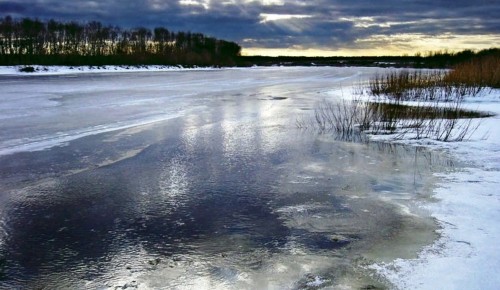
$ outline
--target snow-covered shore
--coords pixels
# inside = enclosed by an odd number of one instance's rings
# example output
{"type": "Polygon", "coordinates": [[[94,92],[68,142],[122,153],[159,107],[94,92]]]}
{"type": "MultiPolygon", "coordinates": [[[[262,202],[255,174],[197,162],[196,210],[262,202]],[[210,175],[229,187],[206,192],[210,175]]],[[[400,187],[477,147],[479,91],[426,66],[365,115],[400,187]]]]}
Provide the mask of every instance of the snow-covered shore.
{"type": "Polygon", "coordinates": [[[417,258],[408,260],[399,259],[390,263],[372,265],[370,266],[399,289],[498,289],[500,285],[500,277],[498,273],[500,266],[500,179],[500,90],[496,89],[479,97],[465,99],[464,108],[492,112],[496,115],[482,120],[480,126],[469,141],[448,143],[421,140],[417,142],[408,140],[399,142],[422,145],[432,149],[445,149],[465,164],[465,168],[441,176],[441,182],[433,194],[438,201],[425,206],[440,225],[440,238],[433,244],[423,249],[417,258]]]}
{"type": "Polygon", "coordinates": [[[29,65],[35,70],[32,72],[26,72],[20,71],[27,66],[0,66],[0,75],[56,75],[90,73],[123,72],[153,72],[170,71],[193,70],[212,70],[217,68],[209,67],[195,67],[187,68],[180,66],[152,65],[134,66],[136,65],[115,65],[93,66],[53,66],[29,65]]]}

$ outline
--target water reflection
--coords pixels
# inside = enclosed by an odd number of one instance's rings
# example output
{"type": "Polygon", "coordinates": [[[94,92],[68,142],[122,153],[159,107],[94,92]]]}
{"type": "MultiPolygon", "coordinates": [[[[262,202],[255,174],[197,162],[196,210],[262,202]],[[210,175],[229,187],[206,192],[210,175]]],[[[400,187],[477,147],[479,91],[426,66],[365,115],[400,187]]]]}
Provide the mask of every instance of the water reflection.
{"type": "Polygon", "coordinates": [[[153,287],[160,286],[254,287],[259,280],[270,273],[278,273],[283,276],[267,282],[266,286],[287,287],[312,273],[330,281],[329,270],[347,262],[340,251],[352,243],[352,249],[366,247],[365,240],[385,239],[376,232],[390,228],[401,221],[390,204],[379,200],[379,196],[415,200],[417,194],[428,195],[423,189],[436,161],[429,153],[397,146],[338,142],[325,136],[315,137],[274,128],[250,129],[267,131],[267,135],[283,140],[278,148],[259,146],[261,135],[246,131],[243,135],[224,126],[212,124],[182,135],[151,146],[136,157],[119,163],[63,178],[54,184],[37,186],[24,193],[25,198],[11,204],[5,221],[8,234],[3,240],[6,281],[14,287],[21,285],[42,285],[47,287],[80,286],[87,280],[96,286],[131,286],[132,281],[153,287]],[[304,268],[291,269],[298,263],[304,263],[304,268]],[[242,144],[231,138],[246,139],[242,144]],[[236,148],[223,144],[238,144],[236,148]]]}

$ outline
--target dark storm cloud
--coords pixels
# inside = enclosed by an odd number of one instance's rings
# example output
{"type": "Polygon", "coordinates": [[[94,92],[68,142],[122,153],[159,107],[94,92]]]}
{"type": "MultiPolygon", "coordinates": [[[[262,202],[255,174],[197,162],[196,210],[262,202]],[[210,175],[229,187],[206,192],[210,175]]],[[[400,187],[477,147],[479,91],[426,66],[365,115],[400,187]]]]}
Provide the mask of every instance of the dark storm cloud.
{"type": "Polygon", "coordinates": [[[24,12],[25,10],[25,6],[20,4],[16,2],[6,1],[2,2],[0,2],[0,12],[5,13],[11,13],[15,14],[24,12]]]}
{"type": "Polygon", "coordinates": [[[92,1],[72,0],[13,0],[0,2],[0,15],[6,15],[36,17],[43,19],[54,18],[60,20],[98,20],[108,24],[114,24],[126,27],[144,26],[148,27],[165,26],[172,30],[188,30],[206,33],[218,37],[233,40],[245,45],[280,48],[293,46],[308,47],[356,47],[356,40],[369,38],[373,36],[401,34],[422,34],[431,35],[450,34],[473,35],[500,34],[500,28],[500,3],[496,0],[478,0],[474,1],[456,0],[449,1],[439,0],[422,0],[418,1],[400,0],[330,0],[310,0],[306,1],[294,0],[220,0],[145,0],[133,1],[111,0],[92,1]],[[275,16],[282,14],[283,18],[279,19],[275,16]]]}

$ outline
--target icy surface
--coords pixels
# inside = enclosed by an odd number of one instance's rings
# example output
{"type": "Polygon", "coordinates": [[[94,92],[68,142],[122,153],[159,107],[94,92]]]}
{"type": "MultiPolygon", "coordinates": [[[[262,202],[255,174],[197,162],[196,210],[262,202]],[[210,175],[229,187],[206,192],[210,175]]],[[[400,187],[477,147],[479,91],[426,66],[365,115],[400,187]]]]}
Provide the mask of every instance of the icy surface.
{"type": "Polygon", "coordinates": [[[156,72],[155,67],[136,68],[124,73],[125,68],[115,71],[110,66],[105,74],[95,68],[87,69],[90,73],[83,79],[77,69],[58,67],[49,67],[47,72],[41,71],[35,74],[17,72],[18,67],[3,67],[0,71],[11,72],[18,77],[0,79],[2,90],[2,100],[0,107],[0,155],[45,149],[86,136],[153,123],[173,118],[200,108],[221,97],[242,97],[241,93],[259,86],[263,87],[254,98],[286,98],[295,91],[306,92],[311,95],[319,95],[330,87],[325,87],[329,80],[334,81],[337,88],[355,81],[364,75],[372,74],[373,70],[350,69],[343,71],[327,69],[320,70],[319,75],[307,76],[301,72],[302,68],[290,69],[284,74],[289,78],[284,80],[281,68],[224,69],[197,69],[163,68],[156,72]],[[280,89],[286,86],[285,91],[280,89]]]}

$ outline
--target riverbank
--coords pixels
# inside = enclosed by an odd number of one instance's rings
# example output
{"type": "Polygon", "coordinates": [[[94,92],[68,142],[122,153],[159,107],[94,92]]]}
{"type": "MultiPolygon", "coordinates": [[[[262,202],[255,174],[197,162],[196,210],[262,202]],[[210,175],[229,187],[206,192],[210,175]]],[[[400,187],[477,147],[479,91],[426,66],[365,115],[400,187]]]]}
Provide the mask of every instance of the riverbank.
{"type": "Polygon", "coordinates": [[[146,72],[179,71],[190,70],[188,71],[197,70],[211,70],[218,69],[215,67],[200,67],[194,66],[190,67],[178,66],[154,65],[114,65],[92,66],[53,66],[32,65],[28,66],[0,66],[0,75],[61,75],[70,74],[93,73],[102,73],[125,72],[146,72]]]}
{"type": "MultiPolygon", "coordinates": [[[[442,175],[434,196],[438,201],[421,206],[430,211],[441,228],[438,232],[440,238],[422,250],[417,259],[398,259],[392,262],[373,265],[369,267],[375,269],[379,275],[388,280],[398,289],[497,289],[500,281],[497,271],[500,267],[500,246],[497,242],[500,238],[500,191],[498,190],[500,183],[500,90],[496,89],[473,98],[467,98],[464,102],[464,109],[484,111],[495,113],[493,117],[482,119],[478,128],[467,142],[441,142],[426,140],[400,140],[396,142],[410,145],[423,146],[432,150],[445,150],[467,165],[461,170],[442,175]]],[[[383,139],[386,137],[374,137],[374,139],[383,139]]]]}

